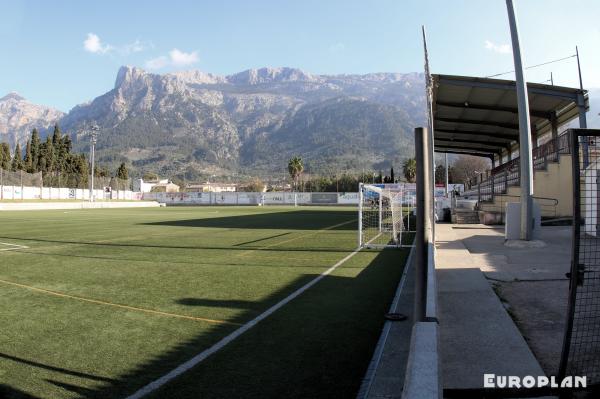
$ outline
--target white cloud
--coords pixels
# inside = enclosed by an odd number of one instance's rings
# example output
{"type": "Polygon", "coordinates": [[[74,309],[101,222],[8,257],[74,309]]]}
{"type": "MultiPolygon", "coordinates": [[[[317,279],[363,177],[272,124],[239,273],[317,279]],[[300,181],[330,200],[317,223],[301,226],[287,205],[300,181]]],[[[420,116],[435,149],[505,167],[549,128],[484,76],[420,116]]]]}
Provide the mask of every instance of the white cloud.
{"type": "Polygon", "coordinates": [[[151,69],[153,70],[157,69],[161,69],[169,65],[169,61],[168,57],[164,56],[162,56],[146,61],[145,66],[147,69],[151,69]]]}
{"type": "Polygon", "coordinates": [[[511,46],[508,44],[498,44],[491,42],[493,41],[486,40],[485,43],[485,48],[491,51],[502,54],[509,54],[511,51],[511,46]]]}
{"type": "Polygon", "coordinates": [[[104,54],[110,51],[113,48],[107,44],[103,44],[100,39],[99,36],[93,33],[88,33],[86,38],[83,43],[85,50],[92,53],[99,54],[104,54]]]}
{"type": "Polygon", "coordinates": [[[152,43],[144,42],[143,42],[138,39],[137,38],[134,42],[120,46],[118,49],[119,52],[126,55],[132,53],[137,53],[153,47],[152,43]]]}
{"type": "Polygon", "coordinates": [[[145,66],[148,69],[160,69],[164,68],[168,66],[179,67],[183,67],[195,64],[200,60],[196,51],[187,53],[175,48],[169,52],[167,56],[162,56],[146,61],[145,66]]]}
{"type": "Polygon", "coordinates": [[[142,42],[141,40],[137,39],[133,42],[119,46],[115,46],[107,43],[102,42],[98,35],[92,33],[88,33],[86,38],[83,43],[84,49],[89,52],[96,54],[107,54],[116,52],[121,55],[128,55],[132,53],[137,53],[153,47],[152,43],[148,42],[142,42]]]}

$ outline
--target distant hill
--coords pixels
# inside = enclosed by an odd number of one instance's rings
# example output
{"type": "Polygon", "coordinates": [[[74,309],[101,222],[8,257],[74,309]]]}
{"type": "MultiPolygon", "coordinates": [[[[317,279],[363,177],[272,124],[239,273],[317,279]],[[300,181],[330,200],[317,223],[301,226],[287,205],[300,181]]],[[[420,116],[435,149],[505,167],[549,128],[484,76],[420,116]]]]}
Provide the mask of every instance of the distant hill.
{"type": "Polygon", "coordinates": [[[284,171],[289,157],[299,154],[306,159],[307,169],[313,172],[334,172],[344,170],[378,169],[412,155],[412,127],[424,123],[423,75],[414,73],[404,74],[386,73],[362,75],[313,75],[294,68],[265,68],[250,70],[228,76],[221,76],[195,71],[159,75],[131,67],[120,67],[114,89],[87,103],[75,107],[60,121],[62,129],[73,134],[75,148],[86,151],[89,139],[84,132],[78,133],[86,122],[95,121],[101,128],[98,141],[98,157],[101,162],[115,164],[124,160],[140,171],[154,171],[164,175],[186,174],[189,179],[210,175],[270,173],[284,171]]]}
{"type": "Polygon", "coordinates": [[[37,128],[41,130],[48,128],[62,118],[64,114],[60,111],[49,107],[34,104],[28,101],[17,93],[12,92],[1,98],[0,99],[0,142],[8,142],[12,149],[18,141],[22,144],[30,136],[32,128],[37,128]]]}

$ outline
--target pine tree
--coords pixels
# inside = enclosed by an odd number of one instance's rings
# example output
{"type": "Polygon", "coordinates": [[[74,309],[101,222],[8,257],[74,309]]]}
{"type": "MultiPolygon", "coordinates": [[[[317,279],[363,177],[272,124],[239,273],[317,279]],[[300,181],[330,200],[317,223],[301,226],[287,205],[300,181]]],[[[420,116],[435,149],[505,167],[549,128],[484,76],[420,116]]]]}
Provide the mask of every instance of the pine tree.
{"type": "Polygon", "coordinates": [[[43,143],[40,153],[40,171],[43,171],[45,173],[50,173],[54,172],[55,160],[55,156],[54,147],[50,136],[48,136],[45,143],[43,143]]]}
{"type": "Polygon", "coordinates": [[[27,172],[31,173],[34,172],[33,167],[32,151],[31,146],[31,141],[29,138],[26,143],[26,148],[24,160],[24,168],[27,172]]]}
{"type": "Polygon", "coordinates": [[[392,166],[390,172],[390,177],[391,183],[395,183],[395,181],[394,170],[392,166]]]}
{"type": "Polygon", "coordinates": [[[10,148],[8,144],[6,143],[1,143],[1,146],[0,151],[2,154],[1,162],[0,167],[5,170],[10,170],[11,166],[11,161],[10,148]]]}
{"type": "Polygon", "coordinates": [[[62,145],[61,134],[60,128],[59,128],[58,124],[55,124],[53,133],[52,138],[52,143],[55,149],[55,150],[59,150],[61,145],[62,145]]]}
{"type": "Polygon", "coordinates": [[[13,157],[11,166],[11,170],[15,172],[18,170],[22,170],[23,168],[23,164],[21,148],[19,143],[17,143],[15,149],[15,151],[13,157]]]}
{"type": "Polygon", "coordinates": [[[128,178],[128,171],[126,166],[125,163],[121,163],[116,173],[116,177],[123,180],[127,180],[128,178]]]}
{"type": "Polygon", "coordinates": [[[39,171],[39,162],[40,154],[41,140],[38,131],[35,127],[32,132],[31,139],[31,146],[32,164],[32,168],[34,172],[39,171]]]}

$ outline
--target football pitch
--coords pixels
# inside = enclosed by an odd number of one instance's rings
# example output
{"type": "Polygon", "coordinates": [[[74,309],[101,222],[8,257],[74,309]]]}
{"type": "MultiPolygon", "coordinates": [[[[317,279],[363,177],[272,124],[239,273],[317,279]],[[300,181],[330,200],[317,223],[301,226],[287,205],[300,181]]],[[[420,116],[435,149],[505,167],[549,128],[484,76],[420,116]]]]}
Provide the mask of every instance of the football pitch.
{"type": "Polygon", "coordinates": [[[356,251],[357,243],[357,210],[346,207],[171,207],[163,208],[10,212],[0,213],[0,398],[126,398],[194,358],[190,369],[149,393],[149,398],[350,398],[356,395],[379,336],[386,312],[402,274],[408,250],[356,251]]]}

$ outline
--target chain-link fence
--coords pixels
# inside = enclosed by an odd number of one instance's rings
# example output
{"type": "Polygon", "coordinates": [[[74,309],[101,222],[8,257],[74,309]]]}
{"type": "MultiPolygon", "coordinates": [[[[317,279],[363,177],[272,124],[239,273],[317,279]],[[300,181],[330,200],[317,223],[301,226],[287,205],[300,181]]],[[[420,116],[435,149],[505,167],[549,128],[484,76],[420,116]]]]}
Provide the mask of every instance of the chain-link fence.
{"type": "Polygon", "coordinates": [[[34,173],[28,173],[24,171],[19,171],[13,172],[0,169],[0,186],[9,185],[14,186],[40,187],[43,185],[42,180],[42,172],[34,173]]]}
{"type": "MultiPolygon", "coordinates": [[[[62,173],[29,173],[25,171],[8,171],[0,168],[0,199],[8,200],[21,199],[72,199],[90,197],[91,177],[86,175],[62,173]]],[[[130,199],[132,188],[132,180],[113,177],[101,177],[95,176],[93,182],[94,190],[99,192],[93,194],[95,198],[114,199],[130,199]]]]}
{"type": "Polygon", "coordinates": [[[572,129],[573,167],[573,225],[572,262],[570,274],[570,288],[567,323],[559,373],[559,377],[572,376],[586,376],[588,386],[598,386],[600,382],[600,130],[586,129],[572,129]]]}

